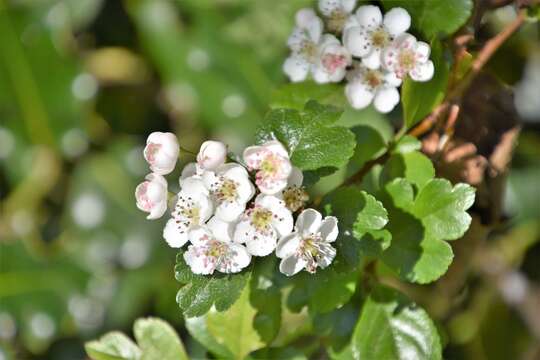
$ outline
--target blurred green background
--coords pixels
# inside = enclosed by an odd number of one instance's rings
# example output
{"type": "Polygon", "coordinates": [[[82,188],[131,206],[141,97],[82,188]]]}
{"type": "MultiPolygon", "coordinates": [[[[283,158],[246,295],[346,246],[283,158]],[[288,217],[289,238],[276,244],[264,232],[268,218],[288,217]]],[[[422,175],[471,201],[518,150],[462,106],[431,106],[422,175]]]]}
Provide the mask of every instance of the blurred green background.
{"type": "MultiPolygon", "coordinates": [[[[0,0],[0,359],[84,359],[83,342],[114,328],[128,332],[135,318],[147,315],[160,316],[177,328],[191,354],[205,355],[200,346],[187,334],[175,298],[177,287],[173,274],[175,252],[160,238],[164,220],[151,222],[135,207],[133,191],[148,170],[141,153],[147,135],[154,131],[174,131],[183,147],[195,150],[207,138],[221,139],[237,152],[253,141],[254,130],[268,109],[274,90],[286,82],[280,67],[287,53],[285,43],[293,24],[295,11],[313,2],[296,0],[0,0]]],[[[441,325],[448,345],[444,356],[449,359],[493,359],[536,358],[540,333],[540,51],[537,24],[528,24],[494,57],[489,69],[516,88],[515,102],[524,122],[505,193],[504,207],[506,219],[489,238],[497,256],[502,256],[510,269],[504,287],[481,271],[472,271],[469,282],[455,298],[459,305],[444,311],[437,308],[437,302],[416,292],[416,297],[441,325]],[[511,294],[526,291],[537,311],[527,319],[513,303],[511,294]]],[[[356,113],[348,109],[343,122],[368,124],[388,138],[399,110],[387,119],[368,110],[356,113]]],[[[495,32],[509,19],[504,9],[487,20],[486,35],[495,32]]],[[[318,183],[316,193],[332,188],[342,173],[318,183]]],[[[177,190],[178,171],[169,176],[172,191],[177,190]]],[[[187,154],[181,154],[182,164],[194,160],[187,154]]]]}

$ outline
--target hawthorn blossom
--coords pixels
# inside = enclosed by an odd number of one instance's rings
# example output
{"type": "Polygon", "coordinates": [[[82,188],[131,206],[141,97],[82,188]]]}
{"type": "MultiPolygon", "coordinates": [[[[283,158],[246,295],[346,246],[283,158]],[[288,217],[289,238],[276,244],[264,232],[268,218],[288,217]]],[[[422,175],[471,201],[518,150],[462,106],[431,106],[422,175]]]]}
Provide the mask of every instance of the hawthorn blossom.
{"type": "Polygon", "coordinates": [[[291,276],[296,274],[304,268],[311,273],[315,273],[318,267],[325,268],[331,264],[336,254],[336,249],[330,244],[335,241],[338,235],[337,217],[328,216],[323,219],[321,214],[317,211],[313,209],[305,209],[298,217],[295,226],[294,232],[281,238],[277,244],[276,255],[282,259],[280,265],[280,271],[287,276],[291,276]]]}
{"type": "Polygon", "coordinates": [[[287,180],[291,172],[292,166],[290,162],[288,153],[284,146],[279,141],[273,140],[267,142],[260,146],[251,146],[245,149],[243,155],[244,160],[247,165],[249,170],[257,170],[256,177],[256,183],[262,193],[271,195],[275,194],[284,189],[287,185],[287,180]]]}
{"type": "Polygon", "coordinates": [[[319,0],[318,4],[318,8],[325,18],[327,27],[329,31],[336,33],[341,33],[346,22],[349,16],[353,10],[356,4],[356,0],[319,0]]]}
{"type": "Polygon", "coordinates": [[[143,152],[145,160],[149,163],[151,171],[160,175],[166,175],[173,171],[179,155],[179,146],[177,138],[173,133],[167,132],[153,132],[148,137],[146,146],[143,152]]]}
{"type": "Polygon", "coordinates": [[[164,214],[167,209],[168,185],[164,177],[155,173],[151,173],[144,178],[147,180],[137,186],[135,191],[136,203],[137,207],[141,210],[148,213],[147,219],[151,219],[151,220],[159,218],[164,214]]]}
{"type": "Polygon", "coordinates": [[[249,178],[249,175],[245,168],[238,164],[234,163],[220,165],[215,171],[204,171],[202,175],[202,179],[205,185],[210,191],[210,195],[214,202],[216,208],[215,215],[223,221],[233,221],[237,220],[244,210],[248,201],[252,198],[255,193],[255,189],[249,178]]]}
{"type": "Polygon", "coordinates": [[[286,188],[282,192],[277,194],[276,196],[284,201],[285,205],[291,212],[295,212],[304,206],[307,201],[308,201],[309,197],[307,193],[302,185],[303,181],[303,174],[301,170],[293,166],[291,173],[288,179],[286,188]]]}
{"type": "Polygon", "coordinates": [[[345,77],[346,73],[346,69],[352,62],[352,57],[346,48],[342,46],[340,41],[334,36],[329,34],[324,34],[319,47],[319,55],[313,71],[313,79],[318,83],[340,82],[345,77]]]}
{"type": "Polygon", "coordinates": [[[183,255],[184,259],[194,274],[213,274],[216,270],[223,273],[235,273],[239,272],[249,264],[251,260],[251,256],[243,245],[233,242],[231,238],[233,224],[224,222],[214,216],[207,225],[198,227],[190,231],[189,238],[191,244],[183,255]]]}
{"type": "Polygon", "coordinates": [[[254,206],[246,211],[236,226],[234,234],[234,241],[240,243],[245,243],[249,253],[255,256],[265,256],[270,254],[276,247],[277,239],[291,233],[293,226],[293,219],[290,210],[286,208],[284,201],[274,196],[260,194],[255,200],[254,206]]]}
{"type": "Polygon", "coordinates": [[[428,81],[434,76],[434,63],[429,59],[430,53],[430,47],[426,42],[419,41],[412,35],[405,33],[396,38],[383,52],[383,64],[386,69],[395,73],[397,77],[403,78],[408,74],[414,81],[428,81]]]}
{"type": "Polygon", "coordinates": [[[299,10],[296,14],[296,26],[289,38],[287,43],[292,53],[286,60],[283,65],[283,70],[292,82],[298,82],[306,79],[309,73],[313,70],[318,59],[319,51],[318,46],[322,36],[323,26],[322,20],[316,15],[313,9],[306,8],[299,10]]]}
{"type": "Polygon", "coordinates": [[[351,16],[347,22],[343,34],[343,41],[344,45],[353,56],[361,57],[364,65],[371,69],[378,69],[381,64],[381,55],[384,49],[391,43],[393,39],[404,33],[409,29],[411,22],[410,16],[406,10],[398,7],[392,9],[383,16],[378,6],[370,5],[365,5],[358,8],[355,15],[351,16]]]}
{"type": "Polygon", "coordinates": [[[199,152],[197,156],[197,164],[202,168],[208,170],[214,170],[221,165],[225,163],[227,155],[227,148],[225,144],[221,142],[217,141],[205,141],[201,146],[199,152]]]}
{"type": "Polygon", "coordinates": [[[363,109],[373,102],[375,109],[382,113],[389,113],[399,103],[400,97],[397,87],[401,85],[401,79],[396,76],[394,72],[390,72],[383,69],[370,69],[359,63],[355,63],[355,69],[348,74],[348,82],[345,88],[345,93],[348,100],[352,107],[356,109],[363,109]]]}
{"type": "Polygon", "coordinates": [[[194,228],[202,225],[211,217],[213,210],[212,202],[209,197],[209,192],[204,185],[201,179],[190,178],[183,182],[182,190],[178,194],[176,204],[172,213],[172,217],[168,221],[163,231],[163,235],[169,246],[177,248],[182,247],[188,240],[189,231],[194,228]]]}

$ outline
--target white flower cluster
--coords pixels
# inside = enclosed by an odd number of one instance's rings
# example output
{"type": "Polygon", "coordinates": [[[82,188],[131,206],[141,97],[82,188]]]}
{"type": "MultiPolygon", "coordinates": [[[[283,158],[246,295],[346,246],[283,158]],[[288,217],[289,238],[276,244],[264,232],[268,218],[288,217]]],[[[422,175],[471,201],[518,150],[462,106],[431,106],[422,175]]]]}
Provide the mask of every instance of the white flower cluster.
{"type": "Polygon", "coordinates": [[[324,21],[310,8],[300,9],[296,15],[296,25],[288,40],[291,55],[287,58],[283,66],[284,71],[292,82],[305,81],[310,75],[316,83],[339,82],[346,78],[345,95],[353,108],[362,109],[373,103],[376,110],[382,113],[390,112],[399,102],[400,95],[397,89],[406,75],[415,81],[429,81],[434,75],[434,64],[430,59],[430,46],[406,32],[411,24],[411,18],[407,11],[398,7],[392,9],[383,16],[379,7],[372,5],[362,5],[353,13],[357,0],[319,0],[318,7],[324,21]],[[324,33],[325,28],[330,33],[324,33]]]}
{"type": "MultiPolygon", "coordinates": [[[[275,252],[281,261],[279,270],[290,277],[303,269],[313,273],[318,267],[325,268],[333,261],[337,251],[331,246],[338,236],[337,218],[330,216],[323,218],[319,212],[313,209],[302,210],[308,199],[307,194],[302,186],[303,178],[302,172],[291,164],[287,150],[280,142],[273,140],[259,146],[252,146],[245,149],[243,155],[244,165],[234,162],[227,162],[227,148],[222,142],[208,141],[202,144],[196,161],[185,166],[179,179],[181,190],[177,195],[173,210],[163,232],[164,238],[171,247],[179,248],[189,243],[183,257],[195,274],[211,274],[215,271],[226,273],[236,273],[248,266],[253,256],[267,256],[275,252]],[[295,224],[292,215],[300,211],[295,224]]],[[[170,133],[154,133],[149,136],[144,152],[145,158],[153,171],[135,191],[138,208],[149,213],[148,219],[160,218],[167,210],[167,181],[161,176],[172,171],[177,161],[179,145],[175,136],[170,133]]]]}

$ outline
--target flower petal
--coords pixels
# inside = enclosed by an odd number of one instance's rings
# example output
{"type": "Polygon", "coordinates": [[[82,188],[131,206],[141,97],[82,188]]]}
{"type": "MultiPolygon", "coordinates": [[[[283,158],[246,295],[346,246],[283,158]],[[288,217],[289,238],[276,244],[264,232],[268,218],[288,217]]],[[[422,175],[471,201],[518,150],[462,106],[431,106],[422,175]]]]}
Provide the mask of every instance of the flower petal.
{"type": "Polygon", "coordinates": [[[422,63],[417,64],[414,69],[409,72],[410,77],[414,80],[417,81],[423,82],[431,80],[434,74],[434,65],[433,63],[430,59],[428,62],[422,63]]]}
{"type": "Polygon", "coordinates": [[[280,237],[290,234],[293,228],[294,222],[291,211],[283,205],[279,207],[275,207],[271,208],[273,215],[272,224],[275,229],[280,237]]]}
{"type": "Polygon", "coordinates": [[[292,276],[296,274],[302,270],[305,267],[306,263],[303,259],[293,255],[283,259],[282,260],[279,267],[280,271],[281,272],[287,276],[292,276]]]}
{"type": "Polygon", "coordinates": [[[396,76],[395,72],[390,71],[384,73],[384,80],[387,86],[398,87],[402,84],[402,79],[396,76]]]}
{"type": "Polygon", "coordinates": [[[199,226],[191,229],[188,234],[189,241],[194,245],[203,245],[207,243],[208,241],[213,239],[213,236],[211,232],[207,227],[203,226],[199,226]]]}
{"type": "Polygon", "coordinates": [[[350,13],[351,13],[354,8],[356,5],[357,0],[341,0],[342,7],[345,12],[350,13]]]}
{"type": "Polygon", "coordinates": [[[271,179],[266,181],[260,182],[258,180],[257,184],[262,194],[272,195],[277,193],[283,190],[287,185],[287,181],[286,179],[282,179],[276,180],[271,179]]]}
{"type": "Polygon", "coordinates": [[[322,20],[318,17],[313,9],[309,8],[305,8],[300,10],[296,13],[296,26],[302,30],[307,30],[309,36],[309,40],[318,43],[323,30],[323,24],[322,20]]]}
{"type": "Polygon", "coordinates": [[[383,23],[385,27],[392,36],[395,37],[405,32],[410,28],[411,22],[411,17],[405,9],[399,7],[395,7],[389,11],[385,14],[383,23]]]}
{"type": "Polygon", "coordinates": [[[294,232],[281,238],[278,242],[276,248],[276,256],[280,258],[284,258],[294,254],[297,250],[301,242],[301,238],[297,232],[294,232]]]}
{"type": "Polygon", "coordinates": [[[234,235],[234,241],[238,243],[246,243],[246,246],[249,253],[255,256],[265,256],[270,254],[275,249],[277,241],[277,234],[273,228],[269,228],[267,232],[264,234],[259,233],[251,224],[249,220],[244,220],[237,224],[234,235]]]}
{"type": "Polygon", "coordinates": [[[255,192],[255,187],[247,177],[245,178],[240,178],[235,181],[238,183],[237,189],[238,197],[238,201],[246,203],[247,202],[254,196],[255,192]]]}
{"type": "Polygon", "coordinates": [[[183,246],[188,240],[188,229],[185,222],[176,223],[176,219],[171,218],[167,222],[163,230],[163,236],[169,246],[175,248],[179,248],[183,246]]]}
{"type": "Polygon", "coordinates": [[[190,245],[187,250],[183,255],[185,261],[188,266],[190,266],[191,270],[194,274],[207,275],[213,273],[216,267],[216,261],[210,261],[209,257],[203,254],[203,250],[198,246],[194,245],[190,245]]]}
{"type": "Polygon", "coordinates": [[[365,5],[359,7],[356,12],[356,16],[358,19],[359,24],[369,29],[373,29],[379,26],[382,22],[383,17],[379,7],[372,5],[365,5]]]}
{"type": "Polygon", "coordinates": [[[163,216],[167,209],[167,202],[166,200],[158,203],[153,207],[150,213],[146,218],[146,219],[151,220],[157,219],[163,216]]]}
{"type": "Polygon", "coordinates": [[[342,5],[340,0],[319,0],[318,3],[318,7],[320,11],[323,15],[327,17],[331,16],[334,12],[343,10],[342,9],[342,5]]]}
{"type": "Polygon", "coordinates": [[[374,100],[374,106],[376,110],[382,113],[387,113],[393,110],[395,106],[399,103],[400,96],[399,93],[395,87],[384,87],[379,89],[376,93],[374,100]]]}
{"type": "Polygon", "coordinates": [[[317,259],[317,265],[321,268],[325,268],[329,266],[332,262],[334,259],[336,255],[336,252],[334,248],[332,246],[331,248],[332,252],[323,256],[319,256],[317,259]]]}
{"type": "Polygon", "coordinates": [[[222,201],[216,208],[215,215],[222,220],[228,222],[236,221],[240,216],[245,209],[245,204],[243,201],[242,203],[235,201],[229,202],[231,201],[222,201]]]}
{"type": "Polygon", "coordinates": [[[225,242],[232,242],[234,223],[226,222],[222,220],[216,216],[215,216],[210,219],[206,225],[213,235],[214,238],[220,241],[225,242]]]}
{"type": "Polygon", "coordinates": [[[298,187],[302,186],[303,180],[303,172],[298,168],[294,166],[293,166],[291,170],[291,174],[289,175],[288,182],[288,186],[294,186],[298,187]]]}
{"type": "Polygon", "coordinates": [[[312,72],[313,79],[316,83],[320,84],[324,84],[328,83],[332,81],[330,74],[327,72],[325,70],[322,66],[315,66],[313,69],[313,74],[312,72]]]}
{"type": "Polygon", "coordinates": [[[362,57],[367,55],[372,51],[372,46],[369,35],[365,30],[360,27],[353,26],[348,28],[344,31],[343,38],[343,44],[348,51],[354,56],[358,57],[362,57]]]}
{"type": "Polygon", "coordinates": [[[196,175],[198,173],[197,168],[197,164],[194,162],[190,163],[189,163],[183,168],[180,179],[180,184],[182,181],[182,180],[196,175]]]}
{"type": "Polygon", "coordinates": [[[372,102],[374,95],[373,91],[361,82],[359,81],[354,81],[347,84],[345,88],[345,94],[351,106],[356,109],[362,109],[368,106],[372,102]]]}
{"type": "Polygon", "coordinates": [[[289,156],[288,152],[282,143],[276,140],[272,140],[267,142],[262,145],[264,147],[268,150],[280,156],[287,158],[289,158],[289,156]]]}
{"type": "Polygon", "coordinates": [[[186,193],[187,194],[199,194],[208,195],[209,193],[207,186],[205,186],[205,182],[199,178],[195,177],[191,177],[182,180],[182,192],[186,193]]]}
{"type": "Polygon", "coordinates": [[[336,217],[332,216],[327,216],[323,220],[319,229],[322,239],[326,241],[327,242],[331,242],[335,241],[337,237],[339,232],[337,224],[338,224],[338,220],[336,217]]]}
{"type": "Polygon", "coordinates": [[[418,41],[416,44],[416,51],[415,49],[416,60],[421,63],[426,63],[429,59],[430,53],[431,51],[430,46],[426,43],[422,41],[418,41]]]}
{"type": "Polygon", "coordinates": [[[381,50],[380,48],[376,48],[374,47],[371,52],[367,56],[362,58],[362,64],[366,67],[374,70],[379,68],[381,64],[381,50]]]}
{"type": "Polygon", "coordinates": [[[233,243],[229,243],[229,250],[228,259],[217,264],[217,270],[223,273],[235,273],[240,272],[244,268],[250,264],[251,260],[251,256],[247,250],[243,245],[233,243]]]}
{"type": "Polygon", "coordinates": [[[322,215],[317,211],[313,209],[309,208],[301,212],[297,219],[295,227],[297,231],[301,234],[305,234],[316,233],[319,228],[321,224],[322,219],[322,215]]]}
{"type": "Polygon", "coordinates": [[[306,80],[310,69],[310,65],[303,57],[296,55],[292,55],[286,59],[283,65],[283,70],[285,74],[289,77],[290,81],[295,82],[300,82],[306,80]]]}

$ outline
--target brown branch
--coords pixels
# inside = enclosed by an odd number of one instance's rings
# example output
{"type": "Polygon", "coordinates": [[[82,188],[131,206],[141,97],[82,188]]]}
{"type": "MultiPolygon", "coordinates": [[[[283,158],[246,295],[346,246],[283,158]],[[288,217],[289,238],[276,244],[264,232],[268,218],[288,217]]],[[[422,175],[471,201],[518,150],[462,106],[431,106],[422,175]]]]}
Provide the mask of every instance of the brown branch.
{"type": "Polygon", "coordinates": [[[365,175],[376,165],[385,163],[390,156],[389,151],[387,151],[375,159],[367,161],[361,169],[357,172],[351,176],[342,183],[342,186],[352,185],[352,184],[360,182],[365,175]]]}

